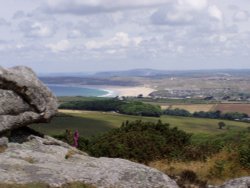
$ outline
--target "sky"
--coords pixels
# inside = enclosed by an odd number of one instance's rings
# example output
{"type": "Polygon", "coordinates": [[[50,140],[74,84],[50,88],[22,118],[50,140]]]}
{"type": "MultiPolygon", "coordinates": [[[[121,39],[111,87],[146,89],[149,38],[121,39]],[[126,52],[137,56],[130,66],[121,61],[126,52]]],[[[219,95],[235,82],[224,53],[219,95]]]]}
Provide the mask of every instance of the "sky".
{"type": "Polygon", "coordinates": [[[0,65],[6,67],[21,65],[29,66],[37,72],[91,72],[113,70],[123,70],[143,68],[148,68],[170,70],[224,69],[245,69],[250,68],[250,0],[244,0],[115,0],[0,0],[0,65]]]}

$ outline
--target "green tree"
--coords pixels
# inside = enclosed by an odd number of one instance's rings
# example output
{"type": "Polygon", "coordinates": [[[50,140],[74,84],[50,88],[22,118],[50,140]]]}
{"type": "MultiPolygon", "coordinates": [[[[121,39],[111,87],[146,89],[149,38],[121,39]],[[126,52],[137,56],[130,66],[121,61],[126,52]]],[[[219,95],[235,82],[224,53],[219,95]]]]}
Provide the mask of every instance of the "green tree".
{"type": "Polygon", "coordinates": [[[225,128],[226,124],[224,122],[220,122],[218,123],[219,129],[223,129],[224,126],[225,128]]]}

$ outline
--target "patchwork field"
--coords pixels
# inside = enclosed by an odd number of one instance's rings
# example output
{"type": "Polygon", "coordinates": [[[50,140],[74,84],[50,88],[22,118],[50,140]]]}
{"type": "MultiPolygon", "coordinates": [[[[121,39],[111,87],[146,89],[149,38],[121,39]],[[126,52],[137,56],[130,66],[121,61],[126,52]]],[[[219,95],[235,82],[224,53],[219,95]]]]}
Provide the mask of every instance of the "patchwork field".
{"type": "Polygon", "coordinates": [[[42,124],[32,125],[32,128],[36,129],[36,130],[49,135],[56,135],[64,133],[66,129],[78,130],[81,136],[89,137],[95,135],[102,133],[111,129],[119,127],[124,121],[128,120],[130,121],[139,120],[157,122],[160,118],[164,123],[168,123],[172,126],[175,126],[181,129],[191,133],[214,134],[222,133],[228,130],[243,130],[250,126],[250,124],[246,123],[231,121],[223,120],[228,127],[222,130],[218,129],[218,122],[222,120],[207,119],[186,117],[164,116],[160,117],[162,118],[145,117],[125,115],[117,114],[118,113],[104,112],[82,111],[61,110],[59,115],[53,119],[51,123],[47,124],[42,124]]]}
{"type": "Polygon", "coordinates": [[[184,109],[192,113],[199,111],[203,111],[207,112],[212,110],[214,108],[215,104],[179,104],[181,105],[175,104],[177,105],[172,105],[168,108],[173,109],[179,108],[180,109],[184,109]]]}
{"type": "Polygon", "coordinates": [[[250,104],[218,104],[217,106],[216,104],[215,110],[219,110],[225,113],[226,112],[238,112],[245,113],[249,115],[250,115],[250,104]]]}
{"type": "Polygon", "coordinates": [[[214,111],[218,110],[222,112],[223,113],[232,112],[236,112],[245,113],[249,115],[250,115],[250,104],[246,103],[241,104],[239,103],[224,103],[222,104],[161,104],[161,108],[164,109],[174,109],[178,108],[180,109],[184,109],[192,113],[200,111],[208,112],[209,111],[214,111]]]}

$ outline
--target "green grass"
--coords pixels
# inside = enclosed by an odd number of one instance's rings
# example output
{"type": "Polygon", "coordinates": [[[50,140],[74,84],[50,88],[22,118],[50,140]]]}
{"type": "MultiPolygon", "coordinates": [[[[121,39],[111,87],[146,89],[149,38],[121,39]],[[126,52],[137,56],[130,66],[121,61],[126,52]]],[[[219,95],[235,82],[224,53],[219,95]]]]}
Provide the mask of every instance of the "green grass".
{"type": "Polygon", "coordinates": [[[209,135],[225,133],[230,129],[230,131],[235,131],[246,130],[250,125],[249,123],[238,122],[234,121],[222,120],[209,119],[197,118],[186,117],[166,116],[161,116],[161,118],[147,117],[124,115],[108,112],[88,112],[84,111],[79,113],[69,112],[66,114],[62,114],[54,118],[51,123],[47,124],[40,124],[32,125],[31,127],[40,132],[50,135],[58,135],[64,133],[66,129],[78,130],[81,136],[89,137],[95,135],[102,133],[111,129],[112,128],[118,128],[124,121],[128,120],[130,121],[139,120],[157,122],[160,118],[164,123],[168,123],[172,126],[175,126],[185,131],[190,133],[194,133],[198,135],[209,135]],[[222,121],[226,124],[226,128],[222,129],[223,130],[218,129],[218,121],[222,121]]]}

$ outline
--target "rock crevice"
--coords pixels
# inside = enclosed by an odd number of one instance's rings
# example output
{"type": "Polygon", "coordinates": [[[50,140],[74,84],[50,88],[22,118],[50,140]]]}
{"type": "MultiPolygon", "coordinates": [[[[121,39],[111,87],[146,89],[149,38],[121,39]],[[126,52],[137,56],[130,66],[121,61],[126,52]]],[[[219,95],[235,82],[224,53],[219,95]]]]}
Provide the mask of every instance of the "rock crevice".
{"type": "Polygon", "coordinates": [[[87,154],[72,147],[67,144],[50,137],[46,136],[43,138],[36,136],[29,136],[28,141],[21,144],[17,143],[9,142],[8,147],[5,152],[0,154],[0,182],[7,184],[14,184],[12,183],[24,184],[38,182],[42,182],[51,186],[60,186],[67,183],[74,182],[82,182],[93,185],[97,187],[138,188],[178,188],[177,184],[166,175],[159,171],[140,164],[134,163],[127,160],[106,158],[96,158],[88,156],[87,154]]]}
{"type": "Polygon", "coordinates": [[[24,126],[34,123],[47,122],[54,116],[57,110],[57,102],[56,98],[48,88],[37,78],[35,74],[30,68],[20,66],[15,68],[5,69],[0,66],[0,133],[5,131],[24,126]]]}

